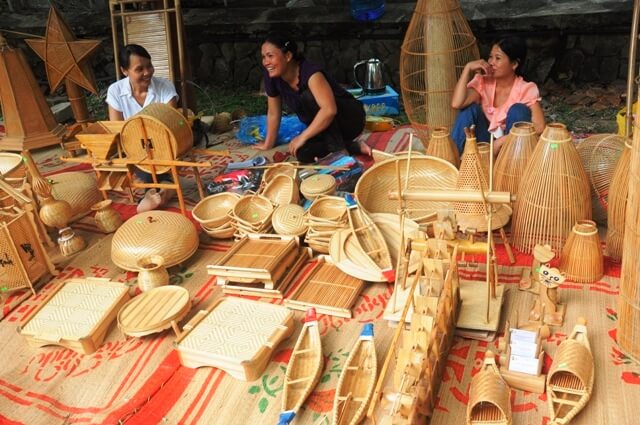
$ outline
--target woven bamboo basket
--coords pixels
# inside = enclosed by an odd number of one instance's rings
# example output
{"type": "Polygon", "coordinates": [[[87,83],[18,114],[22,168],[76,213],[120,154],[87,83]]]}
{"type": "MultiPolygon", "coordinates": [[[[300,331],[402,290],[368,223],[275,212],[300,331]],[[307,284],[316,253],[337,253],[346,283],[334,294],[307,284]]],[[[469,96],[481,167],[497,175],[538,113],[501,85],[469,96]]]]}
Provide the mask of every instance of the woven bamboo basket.
{"type": "Polygon", "coordinates": [[[192,209],[192,217],[202,225],[210,229],[221,227],[230,222],[231,218],[229,215],[240,198],[240,195],[232,192],[224,192],[208,196],[203,199],[192,209]]]}
{"type": "Polygon", "coordinates": [[[347,208],[345,200],[342,197],[328,196],[323,195],[315,199],[307,211],[307,216],[310,222],[325,222],[336,223],[346,221],[346,216],[347,208]]]}
{"type": "Polygon", "coordinates": [[[624,137],[614,134],[599,134],[588,137],[577,145],[577,150],[590,183],[593,219],[599,223],[603,224],[607,224],[608,198],[610,183],[618,161],[624,149],[624,137]]]}
{"type": "Polygon", "coordinates": [[[273,177],[266,185],[261,194],[263,196],[270,200],[275,206],[291,204],[297,204],[299,201],[299,191],[297,183],[292,177],[282,174],[273,177]]]}
{"type": "Polygon", "coordinates": [[[631,156],[631,145],[629,140],[629,143],[625,143],[625,147],[619,159],[613,174],[609,188],[608,207],[607,213],[608,217],[607,223],[606,246],[607,254],[615,261],[620,261],[622,258],[623,238],[624,234],[626,209],[629,190],[629,176],[631,156]]]}
{"type": "Polygon", "coordinates": [[[285,175],[290,177],[297,181],[298,179],[298,170],[294,164],[285,162],[274,164],[265,170],[262,179],[263,179],[263,183],[267,184],[275,177],[279,175],[285,175]]]}
{"type": "Polygon", "coordinates": [[[14,187],[21,187],[26,177],[26,168],[24,164],[22,156],[19,154],[7,152],[0,152],[0,175],[9,183],[14,187]]]}
{"type": "Polygon", "coordinates": [[[450,134],[447,127],[438,127],[433,129],[426,153],[427,155],[443,159],[449,162],[457,168],[460,166],[460,159],[458,150],[450,136],[450,134]]]}
{"type": "Polygon", "coordinates": [[[138,260],[137,264],[139,268],[138,281],[138,287],[143,292],[162,286],[169,285],[169,275],[164,265],[165,261],[163,257],[158,255],[152,255],[147,257],[144,257],[138,260]]]}
{"type": "Polygon", "coordinates": [[[335,192],[337,183],[336,182],[335,177],[329,174],[315,174],[303,180],[300,185],[300,191],[305,198],[312,201],[321,195],[333,195],[335,192]]]}
{"type": "Polygon", "coordinates": [[[494,167],[494,190],[508,192],[515,194],[529,160],[538,140],[533,124],[526,122],[516,122],[512,127],[508,136],[498,155],[494,167]]]}
{"type": "Polygon", "coordinates": [[[574,225],[572,230],[562,251],[561,259],[559,268],[564,273],[567,278],[580,283],[590,283],[595,282],[601,279],[604,273],[603,256],[600,244],[600,239],[597,226],[595,222],[591,220],[580,220],[574,225]]]}
{"type": "Polygon", "coordinates": [[[451,106],[451,98],[456,83],[466,63],[480,57],[476,41],[457,0],[433,1],[429,0],[418,1],[401,47],[400,60],[400,79],[403,102],[409,119],[417,135],[426,147],[430,138],[430,129],[442,126],[451,128],[455,118],[455,112],[451,106]]]}
{"type": "Polygon", "coordinates": [[[238,200],[232,210],[234,221],[252,227],[262,227],[263,224],[269,221],[273,212],[273,205],[268,199],[260,195],[245,195],[238,200]]]}
{"type": "MultiPolygon", "coordinates": [[[[368,213],[384,212],[397,214],[399,206],[399,201],[389,199],[389,193],[398,190],[399,185],[397,178],[399,173],[401,187],[416,190],[446,190],[454,188],[458,177],[458,170],[450,163],[442,159],[428,156],[421,156],[410,159],[410,172],[407,173],[408,158],[394,158],[375,164],[364,173],[358,181],[354,192],[360,206],[368,213]]],[[[410,200],[406,202],[407,216],[420,224],[435,220],[437,211],[451,208],[448,202],[417,201],[410,200]]]]}
{"type": "Polygon", "coordinates": [[[52,194],[55,199],[68,202],[71,207],[72,216],[69,222],[73,222],[91,212],[91,206],[104,199],[97,187],[96,179],[94,174],[77,171],[72,171],[53,175],[49,177],[52,185],[52,194]]]}
{"type": "Polygon", "coordinates": [[[467,407],[466,421],[467,425],[512,425],[512,415],[510,399],[510,389],[500,374],[495,363],[494,354],[489,350],[485,355],[485,360],[482,368],[472,379],[467,407]]]}
{"type": "Polygon", "coordinates": [[[210,228],[204,225],[201,225],[202,229],[206,233],[211,237],[215,239],[228,239],[233,237],[236,231],[231,222],[229,222],[219,227],[214,228],[210,228]]]}
{"type": "MultiPolygon", "coordinates": [[[[167,160],[173,160],[178,158],[192,147],[193,143],[192,131],[187,120],[179,111],[163,103],[154,103],[145,107],[137,114],[127,120],[121,129],[121,144],[128,158],[139,160],[147,158],[167,160]]],[[[164,173],[169,171],[170,167],[160,166],[155,166],[155,173],[164,173]]],[[[137,165],[142,171],[151,172],[151,166],[137,165]]]]}
{"type": "Polygon", "coordinates": [[[536,244],[549,244],[555,252],[560,252],[573,226],[578,220],[591,219],[591,207],[589,183],[578,154],[565,125],[558,123],[551,123],[545,128],[525,170],[526,179],[522,181],[518,189],[514,210],[513,221],[511,226],[513,243],[521,252],[530,253],[536,244]]]}
{"type": "Polygon", "coordinates": [[[488,181],[489,170],[490,166],[491,146],[488,142],[477,142],[477,149],[478,155],[483,171],[484,171],[488,181]]]}
{"type": "Polygon", "coordinates": [[[274,211],[272,218],[272,225],[276,233],[284,235],[290,235],[301,236],[307,232],[308,228],[304,221],[304,216],[305,212],[302,206],[295,204],[290,204],[286,205],[279,205],[274,211]]]}

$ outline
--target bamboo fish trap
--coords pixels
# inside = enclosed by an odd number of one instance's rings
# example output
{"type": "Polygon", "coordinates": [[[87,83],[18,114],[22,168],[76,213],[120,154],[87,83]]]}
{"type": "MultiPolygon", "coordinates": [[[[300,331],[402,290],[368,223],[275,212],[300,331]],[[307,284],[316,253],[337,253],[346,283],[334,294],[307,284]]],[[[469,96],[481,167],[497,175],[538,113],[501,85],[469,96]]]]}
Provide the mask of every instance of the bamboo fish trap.
{"type": "Polygon", "coordinates": [[[507,138],[498,155],[494,168],[494,189],[515,194],[517,190],[525,169],[536,145],[538,140],[533,124],[526,122],[516,122],[512,127],[507,138]]]}
{"type": "Polygon", "coordinates": [[[401,48],[400,59],[400,84],[406,112],[416,134],[427,148],[431,129],[440,126],[452,127],[455,117],[455,112],[450,104],[453,90],[465,64],[480,57],[476,41],[457,0],[418,0],[401,48]]]}
{"type": "Polygon", "coordinates": [[[560,123],[551,123],[545,128],[524,172],[527,177],[519,186],[514,209],[512,228],[513,243],[521,252],[530,253],[536,244],[549,244],[556,253],[561,250],[575,222],[584,219],[591,219],[591,205],[588,179],[566,126],[560,123]]]}
{"type": "Polygon", "coordinates": [[[510,399],[510,388],[500,374],[495,362],[495,357],[492,351],[487,351],[485,355],[484,363],[481,370],[474,377],[471,384],[469,399],[467,406],[466,425],[512,425],[512,415],[510,399]]]}
{"type": "Polygon", "coordinates": [[[629,190],[629,175],[631,156],[631,141],[625,142],[625,147],[619,159],[610,182],[609,189],[608,208],[607,212],[608,218],[607,223],[606,246],[607,254],[615,261],[620,261],[622,258],[623,238],[624,234],[626,209],[629,190]]]}
{"type": "Polygon", "coordinates": [[[599,223],[606,225],[607,221],[608,199],[610,183],[618,161],[624,149],[624,137],[614,134],[599,134],[588,137],[577,145],[577,150],[590,183],[593,219],[599,223]]]}
{"type": "Polygon", "coordinates": [[[447,127],[438,127],[433,129],[430,141],[426,150],[426,155],[440,158],[449,162],[457,168],[460,166],[460,159],[458,150],[450,136],[450,133],[447,127]]]}
{"type": "Polygon", "coordinates": [[[597,227],[595,222],[590,220],[580,220],[574,225],[572,230],[563,249],[559,268],[564,273],[567,278],[580,283],[592,283],[601,279],[604,273],[603,257],[597,227]]]}

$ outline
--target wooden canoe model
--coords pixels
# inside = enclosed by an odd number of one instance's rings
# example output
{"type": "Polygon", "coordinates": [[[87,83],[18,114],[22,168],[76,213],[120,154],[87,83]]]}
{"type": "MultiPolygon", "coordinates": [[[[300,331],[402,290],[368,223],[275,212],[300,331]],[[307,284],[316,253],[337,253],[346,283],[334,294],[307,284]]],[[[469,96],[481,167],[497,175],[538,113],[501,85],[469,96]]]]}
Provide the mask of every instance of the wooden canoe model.
{"type": "Polygon", "coordinates": [[[323,367],[323,359],[321,341],[315,308],[308,308],[301,332],[295,345],[285,374],[282,404],[282,412],[280,413],[278,425],[285,425],[290,423],[295,417],[302,405],[318,383],[323,367]]]}
{"type": "Polygon", "coordinates": [[[512,425],[512,412],[510,400],[510,388],[502,377],[495,363],[495,356],[492,351],[487,351],[485,355],[484,363],[481,370],[475,375],[471,383],[469,397],[469,401],[467,405],[466,425],[512,425]]]}
{"type": "Polygon", "coordinates": [[[365,325],[344,366],[337,385],[334,402],[332,425],[355,425],[361,422],[364,417],[375,387],[377,375],[377,359],[373,334],[373,324],[369,323],[365,325]]]}
{"type": "Polygon", "coordinates": [[[358,207],[348,209],[348,217],[352,233],[360,246],[366,254],[380,269],[389,283],[395,281],[394,266],[392,263],[390,252],[385,240],[380,230],[368,214],[358,207]]]}
{"type": "Polygon", "coordinates": [[[575,326],[569,337],[561,343],[556,352],[555,358],[548,375],[547,395],[550,411],[550,420],[549,425],[564,425],[569,423],[584,407],[589,400],[593,389],[594,379],[594,361],[587,335],[586,322],[582,317],[575,326]]]}

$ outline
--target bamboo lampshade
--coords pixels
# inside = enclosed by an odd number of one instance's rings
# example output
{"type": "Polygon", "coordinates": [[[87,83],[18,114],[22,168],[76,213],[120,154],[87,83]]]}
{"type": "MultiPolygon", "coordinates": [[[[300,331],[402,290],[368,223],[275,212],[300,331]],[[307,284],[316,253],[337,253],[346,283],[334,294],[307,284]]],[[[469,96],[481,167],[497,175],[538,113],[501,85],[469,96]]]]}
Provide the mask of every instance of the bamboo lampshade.
{"type": "Polygon", "coordinates": [[[591,220],[580,220],[574,225],[572,230],[563,249],[559,268],[563,272],[567,278],[580,283],[592,283],[601,279],[604,273],[603,256],[600,244],[600,238],[598,234],[598,230],[595,222],[591,220]]]}
{"type": "Polygon", "coordinates": [[[560,252],[573,226],[578,220],[591,219],[591,207],[589,183],[578,153],[566,126],[560,123],[551,123],[545,128],[524,172],[527,178],[520,183],[514,207],[512,227],[513,243],[521,252],[530,253],[536,244],[549,244],[555,252],[560,252]]]}
{"type": "Polygon", "coordinates": [[[438,127],[433,129],[429,143],[425,154],[443,159],[449,162],[457,168],[460,166],[460,160],[458,150],[450,136],[450,133],[447,127],[438,127]]]}
{"type": "Polygon", "coordinates": [[[401,48],[400,61],[400,81],[405,110],[414,130],[423,143],[427,147],[431,129],[441,126],[452,127],[455,117],[455,112],[451,106],[451,99],[455,85],[466,63],[479,58],[479,53],[475,38],[463,14],[458,0],[418,0],[401,48]]]}
{"type": "Polygon", "coordinates": [[[603,224],[607,224],[607,217],[609,186],[617,164],[618,160],[624,149],[624,137],[616,134],[598,134],[589,137],[577,145],[577,149],[590,182],[591,189],[592,211],[594,220],[603,224]]]}
{"type": "Polygon", "coordinates": [[[606,245],[607,253],[613,260],[618,261],[622,260],[622,255],[624,228],[629,185],[629,175],[631,156],[631,143],[625,143],[625,147],[619,159],[610,182],[607,215],[608,213],[608,222],[606,238],[606,245]]]}
{"type": "Polygon", "coordinates": [[[534,149],[538,140],[533,124],[526,122],[516,122],[512,127],[498,156],[495,163],[494,174],[494,187],[496,191],[503,191],[512,193],[516,193],[525,168],[534,149]]]}

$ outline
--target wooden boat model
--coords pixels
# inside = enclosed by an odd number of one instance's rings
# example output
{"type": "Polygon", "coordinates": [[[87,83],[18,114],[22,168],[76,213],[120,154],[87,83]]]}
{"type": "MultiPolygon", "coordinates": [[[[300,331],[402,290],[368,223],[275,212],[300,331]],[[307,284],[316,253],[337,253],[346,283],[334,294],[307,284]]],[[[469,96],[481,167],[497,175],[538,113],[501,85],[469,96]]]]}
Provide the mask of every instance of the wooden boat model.
{"type": "Polygon", "coordinates": [[[282,412],[280,413],[278,425],[285,425],[290,423],[295,417],[302,405],[318,383],[324,365],[323,360],[321,341],[315,309],[310,307],[307,312],[301,332],[297,340],[288,364],[284,380],[284,386],[282,404],[282,412]]]}
{"type": "Polygon", "coordinates": [[[512,413],[510,401],[510,388],[502,377],[495,363],[495,356],[492,351],[487,351],[485,355],[484,363],[481,369],[474,377],[471,383],[466,415],[466,425],[512,425],[512,413]]]}
{"type": "Polygon", "coordinates": [[[594,362],[587,334],[586,321],[581,318],[575,326],[572,332],[567,339],[561,343],[556,352],[554,360],[548,375],[547,390],[547,395],[550,411],[550,420],[549,425],[566,425],[583,409],[590,398],[594,383],[594,362]]]}
{"type": "Polygon", "coordinates": [[[348,215],[350,227],[355,239],[365,253],[380,269],[387,281],[391,282],[395,281],[394,266],[392,263],[390,252],[385,240],[380,230],[368,214],[360,208],[357,207],[348,209],[348,215]]]}
{"type": "Polygon", "coordinates": [[[369,323],[365,325],[344,366],[337,385],[332,415],[332,425],[355,425],[361,422],[365,415],[367,407],[371,399],[375,386],[377,374],[377,359],[373,334],[373,324],[369,323]]]}

